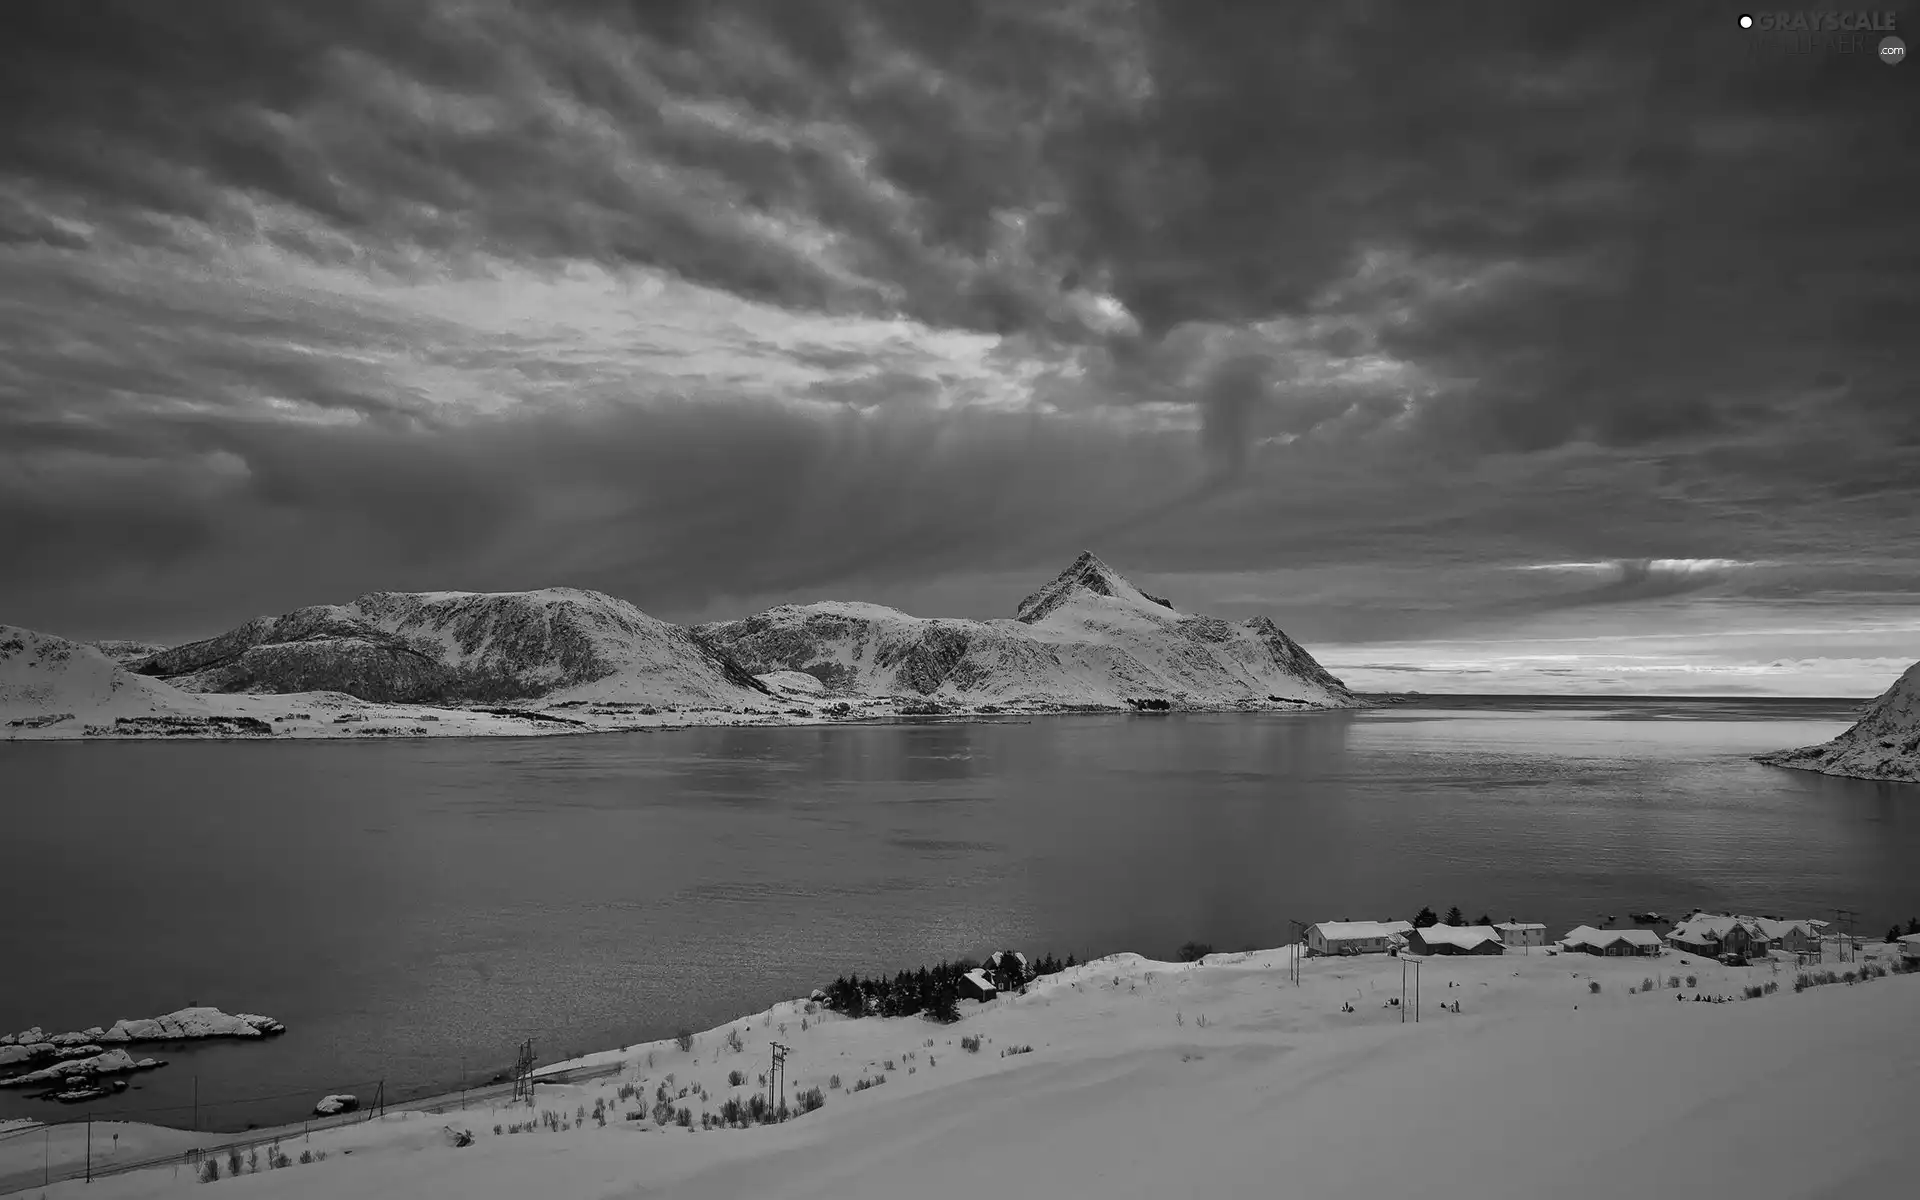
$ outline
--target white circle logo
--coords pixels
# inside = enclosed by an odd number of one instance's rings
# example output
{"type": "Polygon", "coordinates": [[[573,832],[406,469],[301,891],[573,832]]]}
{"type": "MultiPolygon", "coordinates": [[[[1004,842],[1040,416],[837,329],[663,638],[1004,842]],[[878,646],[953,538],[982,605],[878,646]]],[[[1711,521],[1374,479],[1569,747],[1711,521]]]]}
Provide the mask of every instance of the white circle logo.
{"type": "Polygon", "coordinates": [[[1751,29],[1755,23],[1754,18],[1750,15],[1742,14],[1738,19],[1739,26],[1743,29],[1751,29]]]}
{"type": "Polygon", "coordinates": [[[1881,61],[1888,65],[1896,65],[1903,61],[1906,53],[1906,47],[1903,39],[1897,36],[1888,36],[1879,43],[1879,56],[1881,61]]]}

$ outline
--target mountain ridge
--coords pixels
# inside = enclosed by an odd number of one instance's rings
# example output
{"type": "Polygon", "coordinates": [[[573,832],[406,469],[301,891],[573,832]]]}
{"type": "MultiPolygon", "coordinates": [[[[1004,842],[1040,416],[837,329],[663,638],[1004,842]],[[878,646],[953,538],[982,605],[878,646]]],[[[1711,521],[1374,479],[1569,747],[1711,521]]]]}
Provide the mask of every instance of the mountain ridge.
{"type": "Polygon", "coordinates": [[[776,607],[746,618],[697,626],[696,633],[754,674],[792,670],[817,677],[830,694],[857,697],[903,696],[919,702],[1023,708],[1052,706],[1122,709],[1133,707],[1215,708],[1288,703],[1322,707],[1356,706],[1355,696],[1266,616],[1237,623],[1179,612],[1168,600],[1145,593],[1088,551],[1082,553],[1064,572],[1018,603],[1013,619],[920,618],[884,606],[832,601],[776,607]]]}
{"type": "Polygon", "coordinates": [[[562,586],[513,593],[372,591],[346,604],[321,604],[249,620],[216,636],[161,649],[110,640],[88,644],[0,625],[0,736],[304,736],[550,733],[704,724],[1022,711],[1351,707],[1361,702],[1266,616],[1239,622],[1181,613],[1087,552],[1017,605],[1013,619],[922,618],[859,600],[781,606],[738,620],[683,628],[604,593],[562,586]]]}

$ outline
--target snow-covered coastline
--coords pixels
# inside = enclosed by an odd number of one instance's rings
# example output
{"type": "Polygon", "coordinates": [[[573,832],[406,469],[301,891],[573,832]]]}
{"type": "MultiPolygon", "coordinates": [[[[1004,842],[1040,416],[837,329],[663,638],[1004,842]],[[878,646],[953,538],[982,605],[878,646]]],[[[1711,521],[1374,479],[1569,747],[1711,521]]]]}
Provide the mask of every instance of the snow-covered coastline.
{"type": "Polygon", "coordinates": [[[1279,1178],[1304,1195],[1614,1196],[1630,1192],[1777,1197],[1823,1194],[1842,1180],[1865,1194],[1895,1194],[1909,1169],[1900,1130],[1920,1099],[1920,1080],[1896,1050],[1920,1001],[1920,974],[1794,991],[1792,964],[1732,967],[1678,953],[1645,960],[1544,953],[1426,960],[1419,1022],[1401,1019],[1401,961],[1383,956],[1303,960],[1297,985],[1284,948],[1167,964],[1125,953],[1083,964],[987,1003],[966,1002],[953,1026],[914,1017],[848,1019],[798,999],[689,1037],[606,1051],[545,1068],[531,1109],[493,1093],[462,1104],[457,1096],[321,1128],[253,1131],[230,1160],[217,1137],[136,1125],[95,1126],[95,1155],[112,1131],[125,1160],[156,1160],[151,1168],[78,1183],[84,1141],[77,1125],[0,1140],[0,1191],[59,1179],[43,1194],[123,1197],[203,1194],[185,1148],[207,1147],[224,1180],[235,1160],[278,1196],[675,1197],[975,1196],[987,1179],[1021,1179],[1027,1194],[1268,1196],[1279,1178]],[[778,1125],[705,1130],[700,1115],[765,1092],[769,1049],[787,1045],[787,1097],[820,1088],[822,1108],[778,1125]],[[1820,1144],[1821,1155],[1699,1154],[1730,1139],[1747,1146],[1820,1144]],[[1698,996],[1741,997],[1768,982],[1779,992],[1723,1004],[1682,1003],[1698,996]],[[286,1169],[259,1160],[276,1141],[286,1169]]]}
{"type": "Polygon", "coordinates": [[[1844,777],[1920,784],[1920,663],[1915,663],[1885,692],[1868,704],[1857,722],[1828,742],[1820,745],[1774,752],[1755,757],[1762,764],[1844,777]]]}

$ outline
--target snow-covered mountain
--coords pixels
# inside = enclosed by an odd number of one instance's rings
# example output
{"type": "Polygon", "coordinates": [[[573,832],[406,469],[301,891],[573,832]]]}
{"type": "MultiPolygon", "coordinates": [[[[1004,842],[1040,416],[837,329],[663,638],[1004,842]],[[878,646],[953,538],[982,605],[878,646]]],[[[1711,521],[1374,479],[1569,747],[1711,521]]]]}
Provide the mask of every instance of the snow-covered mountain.
{"type": "Polygon", "coordinates": [[[1765,764],[1859,778],[1920,782],[1920,663],[1915,663],[1885,692],[1872,702],[1854,725],[1824,745],[1777,752],[1757,758],[1765,764]]]}
{"type": "Polygon", "coordinates": [[[1345,687],[1265,616],[1239,623],[1177,612],[1168,601],[1141,591],[1090,553],[1082,553],[1066,571],[1018,604],[1014,618],[982,621],[915,617],[881,605],[841,602],[781,606],[748,618],[697,626],[696,635],[756,674],[796,670],[817,678],[831,695],[864,698],[894,697],[965,707],[1037,708],[1159,706],[1205,708],[1290,702],[1341,708],[1357,703],[1345,687]]]}
{"type": "Polygon", "coordinates": [[[558,588],[514,593],[371,593],[347,605],[307,607],[279,617],[261,617],[219,636],[159,652],[135,668],[193,692],[242,693],[340,692],[380,703],[491,702],[536,698],[721,708],[771,701],[766,688],[678,626],[651,617],[625,601],[592,591],[558,588]]]}

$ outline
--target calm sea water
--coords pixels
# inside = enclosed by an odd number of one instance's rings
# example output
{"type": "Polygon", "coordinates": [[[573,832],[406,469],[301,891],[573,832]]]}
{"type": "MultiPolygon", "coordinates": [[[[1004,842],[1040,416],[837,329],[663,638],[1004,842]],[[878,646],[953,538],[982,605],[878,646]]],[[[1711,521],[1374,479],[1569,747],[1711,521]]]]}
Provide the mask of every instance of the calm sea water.
{"type": "MultiPolygon", "coordinates": [[[[171,1064],[95,1110],[186,1126],[197,1075],[202,1128],[298,1119],[328,1090],[412,1094],[504,1070],[521,1038],[535,1038],[542,1060],[711,1026],[855,971],[889,971],[1006,946],[1083,958],[1124,949],[1165,956],[1191,938],[1229,950],[1288,941],[1290,920],[1409,916],[1423,905],[1549,922],[1552,934],[1601,914],[1708,907],[1791,914],[1854,907],[1872,932],[1920,912],[1920,789],[1761,768],[1746,755],[1826,739],[1850,721],[1856,702],[1452,699],[1351,713],[1047,718],[997,723],[688,731],[579,738],[351,743],[0,744],[0,1028],[72,1029],[202,1003],[281,1017],[291,1032],[272,1042],[163,1049],[171,1064]]],[[[0,1092],[0,1115],[68,1116],[77,1111],[0,1092]]]]}

